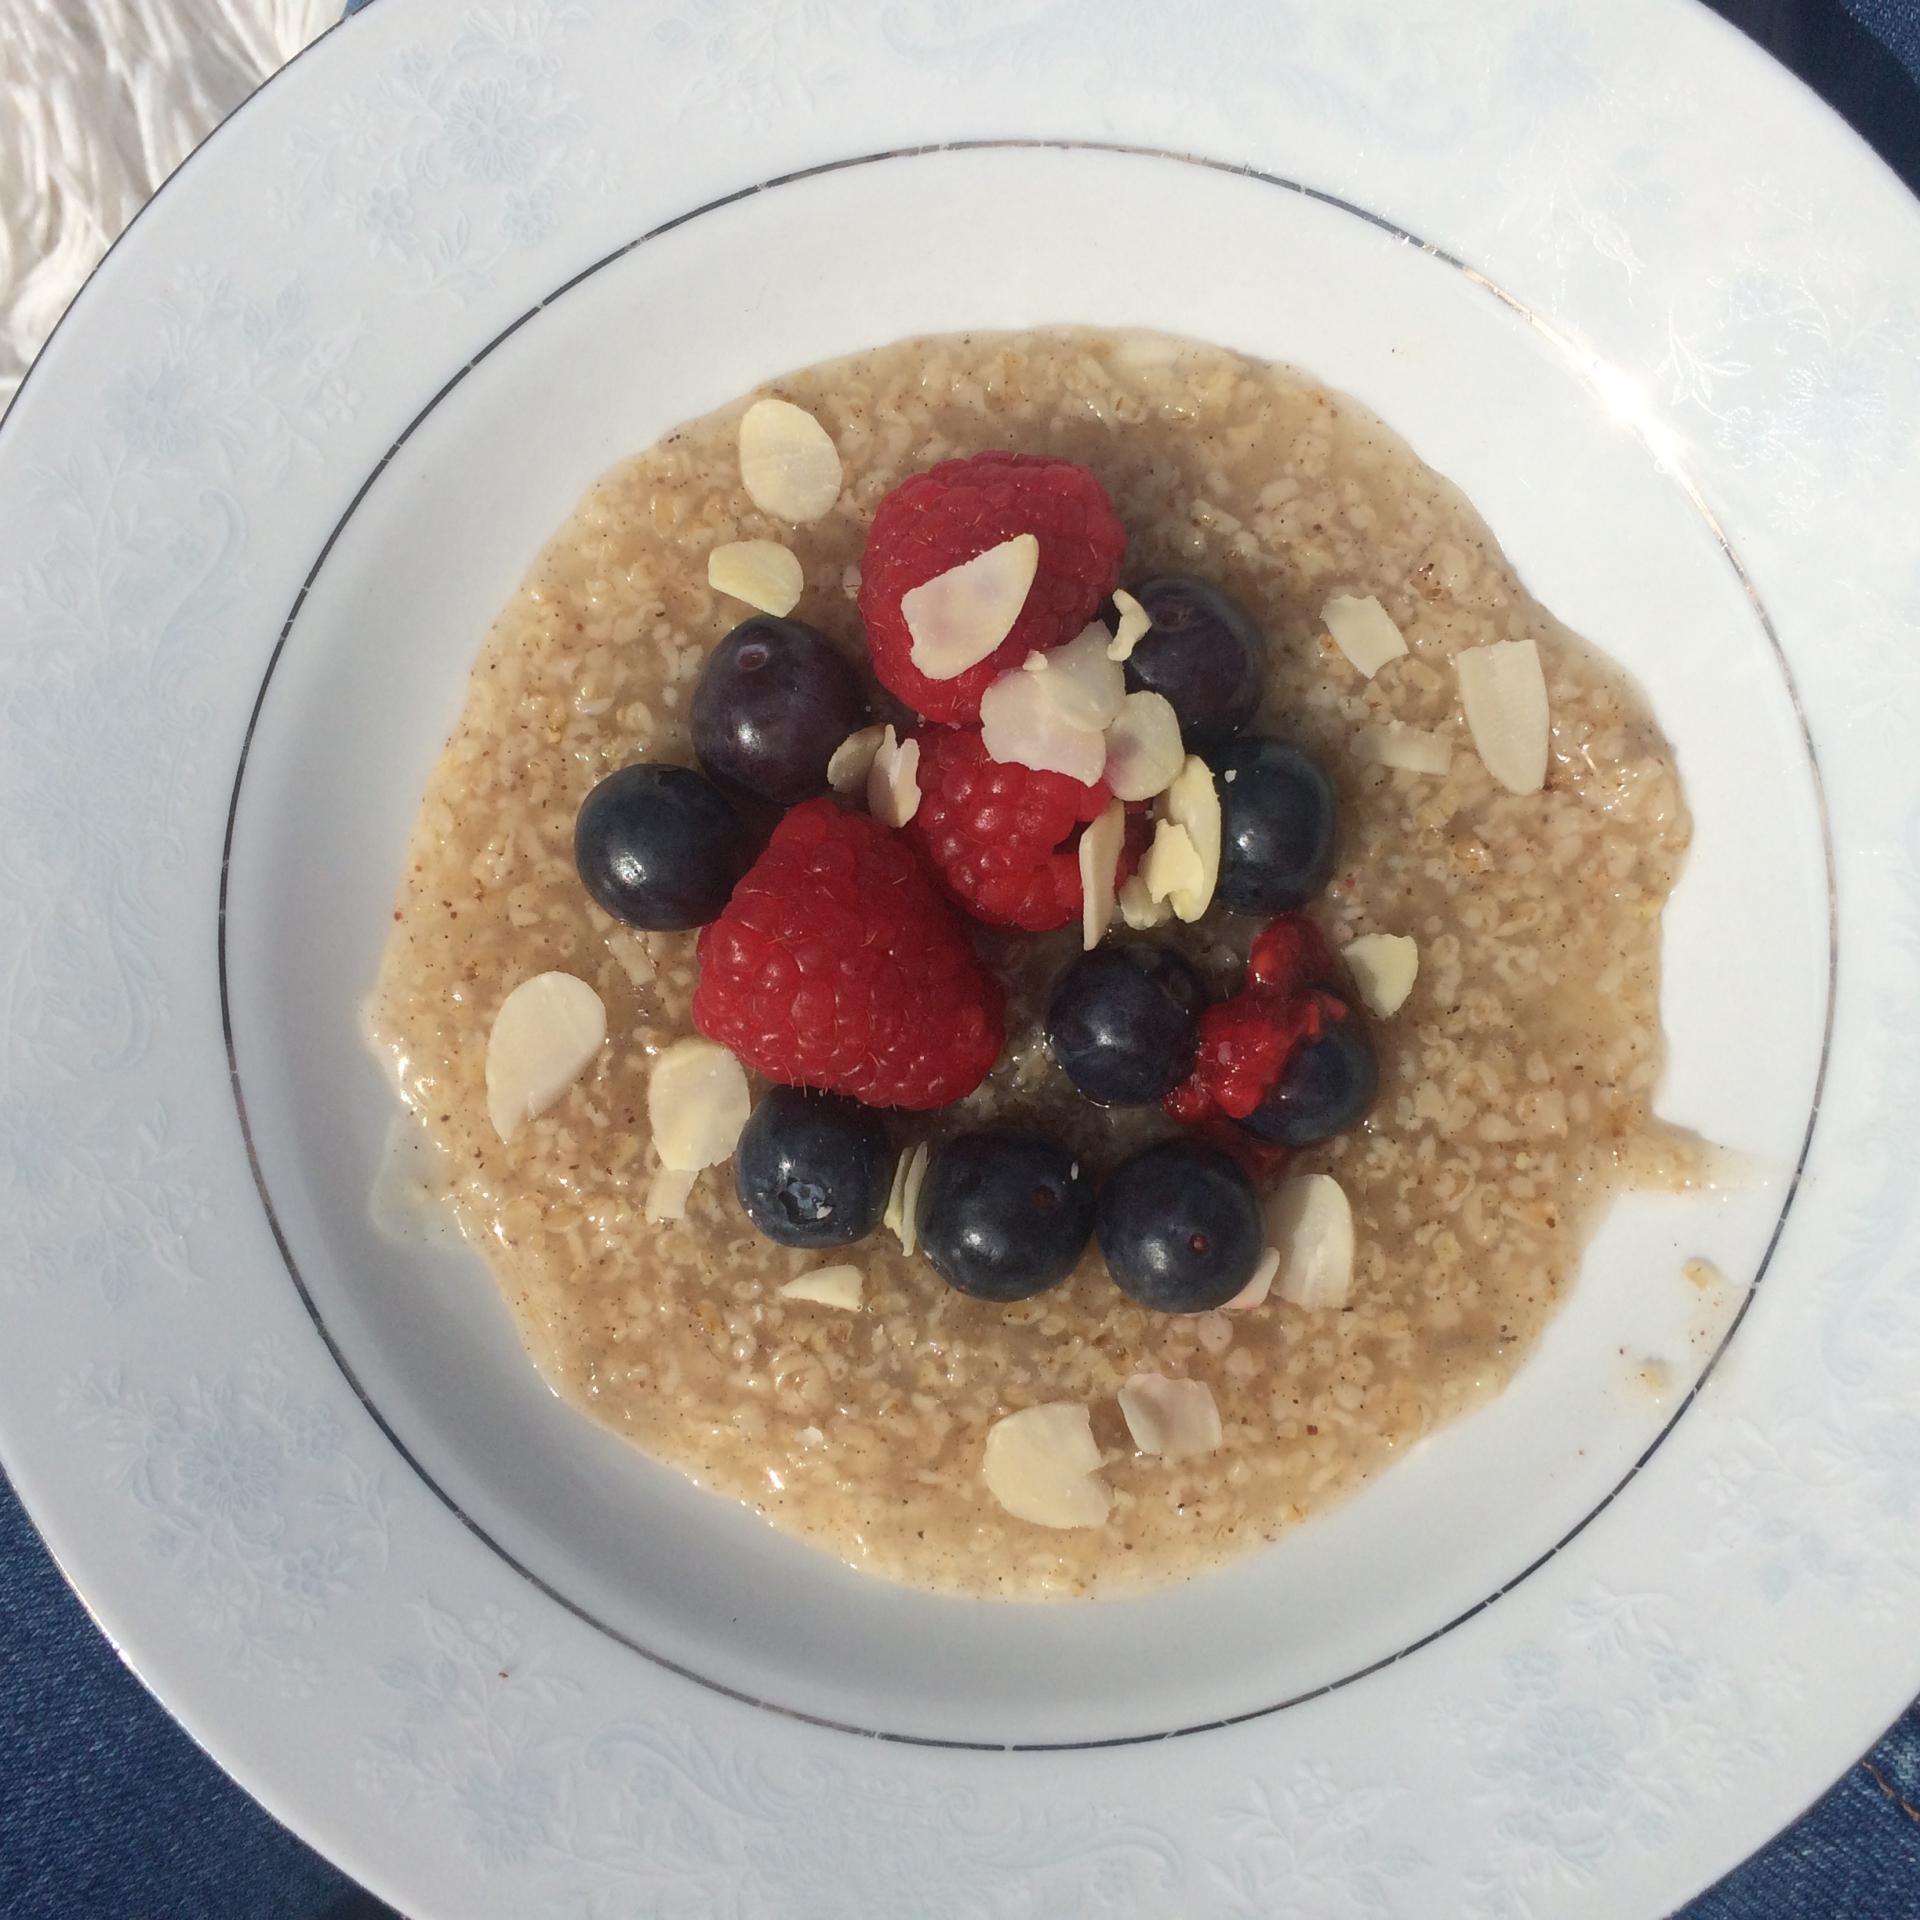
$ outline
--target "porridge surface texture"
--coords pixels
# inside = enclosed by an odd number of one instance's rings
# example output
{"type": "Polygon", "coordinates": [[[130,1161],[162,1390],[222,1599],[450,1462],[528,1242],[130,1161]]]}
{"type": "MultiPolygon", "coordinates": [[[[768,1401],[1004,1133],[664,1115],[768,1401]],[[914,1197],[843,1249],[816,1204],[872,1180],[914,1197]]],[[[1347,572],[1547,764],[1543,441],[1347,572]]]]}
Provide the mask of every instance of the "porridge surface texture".
{"type": "MultiPolygon", "coordinates": [[[[1057,329],[910,340],[790,375],[765,388],[812,411],[838,444],[847,484],[825,519],[791,529],[755,510],[739,483],[736,431],[748,394],[604,476],[542,553],[484,642],[462,717],[426,791],[373,1004],[373,1027],[445,1168],[445,1197],[492,1266],[536,1360],[561,1394],[663,1460],[854,1564],[922,1587],[1031,1598],[1111,1591],[1197,1573],[1275,1538],[1505,1383],[1570,1285],[1596,1212],[1620,1185],[1688,1185],[1700,1172],[1693,1148],[1650,1114],[1664,1055],[1658,1012],[1659,920],[1690,835],[1672,754],[1633,684],[1531,600],[1468,502],[1363,408],[1287,368],[1160,336],[1057,329]],[[1421,969],[1408,1004],[1375,1027],[1382,1093],[1360,1129],[1301,1155],[1291,1171],[1333,1173],[1352,1201],[1358,1247],[1347,1308],[1154,1316],[1119,1294],[1093,1251],[1064,1287],[1011,1307],[962,1298],[885,1232],[828,1255],[783,1250],[752,1232],[722,1167],[699,1176],[685,1220],[649,1224],[642,1207],[656,1167],[644,1099],[651,1058],[689,1031],[695,936],[622,929],[588,901],[571,859],[575,810],[600,777],[641,757],[692,763],[686,715],[705,654],[749,611],[707,587],[707,554],[722,541],[781,539],[804,563],[802,618],[860,657],[857,570],[869,516],[889,488],[937,460],[997,447],[1080,460],[1105,484],[1130,534],[1126,579],[1194,572],[1243,597],[1268,635],[1267,696],[1255,727],[1318,753],[1341,794],[1339,866],[1312,913],[1336,947],[1366,932],[1413,935],[1421,969]],[[516,983],[552,968],[590,981],[608,1007],[608,1045],[560,1103],[503,1145],[488,1123],[483,1071],[492,1013],[516,983]],[[1087,1405],[1117,1498],[1104,1528],[1054,1532],[1009,1517],[981,1481],[984,1435],[1001,1414],[1052,1400],[1087,1405]],[[1523,637],[1538,643],[1553,715],[1546,790],[1516,797],[1490,780],[1461,722],[1453,655],[1523,637]],[[1224,1445],[1173,1465],[1133,1453],[1114,1395],[1139,1370],[1205,1380],[1220,1407],[1224,1445]],[[1332,646],[1317,616],[1334,594],[1377,595],[1411,650],[1366,682],[1332,646]],[[1455,749],[1445,777],[1390,771],[1365,757],[1363,737],[1391,721],[1446,733],[1455,749]],[[841,1259],[864,1269],[865,1303],[854,1313],[775,1297],[783,1281],[841,1259]]],[[[1078,938],[981,935],[981,950],[1010,983],[1009,1048],[985,1086],[932,1130],[1011,1118],[1055,1130],[1100,1170],[1167,1124],[1087,1106],[1052,1065],[1037,1028],[1046,988],[1078,938]]],[[[1219,913],[1170,933],[1227,992],[1258,924],[1219,913]]]]}

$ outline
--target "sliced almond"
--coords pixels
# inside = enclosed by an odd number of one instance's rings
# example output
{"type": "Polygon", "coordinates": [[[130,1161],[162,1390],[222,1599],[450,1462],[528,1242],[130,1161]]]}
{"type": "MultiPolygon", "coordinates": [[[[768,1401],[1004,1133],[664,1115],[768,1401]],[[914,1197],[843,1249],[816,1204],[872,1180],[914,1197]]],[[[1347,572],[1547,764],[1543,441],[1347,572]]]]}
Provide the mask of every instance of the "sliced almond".
{"type": "Polygon", "coordinates": [[[717,545],[709,555],[707,575],[711,588],[774,616],[786,616],[800,600],[805,580],[799,558],[781,543],[768,540],[746,540],[717,545]]]}
{"type": "Polygon", "coordinates": [[[655,1170],[644,1200],[644,1216],[649,1222],[668,1223],[686,1218],[691,1193],[699,1177],[697,1170],[679,1169],[663,1166],[655,1170]]]}
{"type": "Polygon", "coordinates": [[[543,1113],[559,1099],[594,1059],[606,1038],[606,1010],[597,992],[587,983],[563,972],[546,972],[522,982],[507,995],[496,1012],[488,1040],[485,1077],[489,1118],[502,1142],[510,1141],[521,1125],[543,1113]]]}
{"type": "Polygon", "coordinates": [[[1115,797],[1128,803],[1153,799],[1165,791],[1184,765],[1186,756],[1174,707],[1159,693],[1142,690],[1127,694],[1116,717],[1106,729],[1105,781],[1115,797]]]}
{"type": "Polygon", "coordinates": [[[892,728],[876,724],[852,732],[833,752],[826,769],[829,786],[836,793],[849,797],[866,792],[868,776],[884,739],[892,734],[892,728]]]}
{"type": "Polygon", "coordinates": [[[1012,1516],[1041,1526],[1062,1529],[1103,1525],[1112,1504],[1112,1492],[1099,1476],[1100,1455],[1086,1407],[1055,1402],[1025,1409],[997,1420],[986,1434],[982,1473],[989,1492],[1012,1516]]]}
{"type": "Polygon", "coordinates": [[[820,1268],[784,1283],[777,1290],[779,1297],[847,1311],[857,1311],[863,1302],[864,1276],[860,1267],[849,1264],[837,1264],[820,1268]]]}
{"type": "Polygon", "coordinates": [[[1285,1179],[1267,1199],[1265,1210],[1268,1235],[1281,1260],[1274,1285],[1280,1297],[1311,1312],[1345,1307],[1351,1292],[1355,1244],[1351,1207],[1342,1187],[1330,1175],[1316,1174],[1285,1179]]]}
{"type": "Polygon", "coordinates": [[[1548,697],[1536,643],[1528,639],[1502,642],[1463,651],[1455,660],[1465,718],[1480,758],[1498,783],[1517,795],[1538,792],[1545,782],[1549,741],[1548,697]]]}
{"type": "Polygon", "coordinates": [[[1044,651],[1030,650],[1021,664],[1024,671],[1032,673],[1047,671],[1049,664],[1049,657],[1044,651]]]}
{"type": "Polygon", "coordinates": [[[985,691],[980,705],[983,744],[989,756],[1000,762],[1060,773],[1088,785],[1099,780],[1106,761],[1105,733],[1068,724],[1046,689],[1054,673],[1030,674],[1017,669],[1000,675],[985,691]]]}
{"type": "Polygon", "coordinates": [[[1151,901],[1166,905],[1164,918],[1175,910],[1172,904],[1175,894],[1193,896],[1204,882],[1205,868],[1186,828],[1164,818],[1157,824],[1154,838],[1137,872],[1151,901]]]}
{"type": "Polygon", "coordinates": [[[1166,895],[1180,920],[1191,923],[1201,918],[1211,903],[1218,876],[1222,843],[1221,809],[1213,772],[1199,756],[1189,755],[1161,800],[1165,819],[1184,829],[1199,864],[1199,879],[1173,887],[1166,895]]]}
{"type": "Polygon", "coordinates": [[[1109,658],[1122,664],[1129,659],[1138,643],[1151,628],[1152,619],[1138,600],[1123,589],[1115,588],[1112,597],[1120,618],[1108,647],[1109,658]]]}
{"type": "Polygon", "coordinates": [[[1117,872],[1125,837],[1125,807],[1116,798],[1086,827],[1079,842],[1078,857],[1083,893],[1083,948],[1089,952],[1097,947],[1111,924],[1115,910],[1117,872]]]}
{"type": "Polygon", "coordinates": [[[1263,1252],[1246,1286],[1231,1299],[1224,1303],[1221,1312],[1250,1310],[1265,1303],[1280,1266],[1280,1254],[1270,1245],[1263,1252]]]}
{"type": "Polygon", "coordinates": [[[1118,1392],[1119,1406],[1138,1452],[1172,1461],[1214,1452],[1222,1445],[1222,1425],[1212,1390],[1203,1382],[1146,1373],[1131,1376],[1118,1392]]]}
{"type": "Polygon", "coordinates": [[[742,483],[756,506],[773,517],[793,523],[808,523],[825,515],[837,500],[843,481],[842,464],[831,437],[811,414],[787,401],[765,397],[749,407],[742,418],[739,433],[739,455],[742,483]]]}
{"type": "Polygon", "coordinates": [[[1123,667],[1108,657],[1110,637],[1104,625],[1094,621],[1073,640],[1047,654],[1043,686],[1064,720],[1073,726],[1098,731],[1106,729],[1118,716],[1126,693],[1123,667]]]}
{"type": "Polygon", "coordinates": [[[889,1199],[882,1222],[896,1236],[904,1255],[911,1257],[917,1250],[917,1219],[919,1200],[930,1158],[930,1149],[924,1141],[898,1157],[889,1199]]]}
{"type": "Polygon", "coordinates": [[[1172,916],[1172,908],[1164,898],[1155,899],[1142,872],[1136,871],[1119,889],[1117,901],[1121,915],[1128,928],[1138,931],[1150,930],[1165,924],[1172,916]]]}
{"type": "Polygon", "coordinates": [[[902,828],[914,817],[922,797],[917,775],[921,754],[921,743],[916,739],[899,742],[891,725],[886,728],[870,768],[865,791],[868,814],[890,828],[902,828]]]}
{"type": "Polygon", "coordinates": [[[1385,1019],[1397,1012],[1409,996],[1418,973],[1418,945],[1411,936],[1372,934],[1357,938],[1343,949],[1343,957],[1355,980],[1363,1003],[1374,1016],[1385,1019]]]}
{"type": "Polygon", "coordinates": [[[658,1056],[651,1071],[647,1093],[648,1111],[655,1147],[665,1168],[695,1171],[725,1162],[732,1154],[751,1109],[746,1075],[738,1059],[726,1048],[697,1034],[673,1043],[658,1056]]]}
{"type": "Polygon", "coordinates": [[[911,637],[910,660],[930,680],[951,680],[989,656],[1007,639],[1023,607],[1037,572],[1039,549],[1037,537],[1030,533],[1014,536],[906,592],[900,606],[911,637]]]}
{"type": "Polygon", "coordinates": [[[1435,776],[1444,776],[1451,770],[1452,742],[1444,735],[1394,722],[1382,726],[1359,729],[1355,737],[1355,749],[1364,757],[1388,768],[1435,776]]]}
{"type": "Polygon", "coordinates": [[[1339,650],[1362,675],[1370,679],[1389,661],[1405,656],[1408,651],[1403,635],[1377,598],[1340,595],[1328,600],[1320,617],[1339,650]]]}

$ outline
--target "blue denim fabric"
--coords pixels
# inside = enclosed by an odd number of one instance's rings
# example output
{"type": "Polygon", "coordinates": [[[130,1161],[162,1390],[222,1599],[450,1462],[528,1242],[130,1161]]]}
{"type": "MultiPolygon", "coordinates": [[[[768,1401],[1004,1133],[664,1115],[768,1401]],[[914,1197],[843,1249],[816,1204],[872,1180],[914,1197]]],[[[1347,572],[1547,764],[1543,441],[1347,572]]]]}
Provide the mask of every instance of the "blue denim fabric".
{"type": "MultiPolygon", "coordinates": [[[[389,1913],[279,1826],[218,1771],[139,1686],[65,1586],[5,1484],[0,1480],[0,1915],[6,1920],[374,1920],[389,1913]]],[[[1920,1920],[1920,1708],[1915,1709],[1802,1821],[1687,1909],[1683,1920],[1920,1920]]],[[[1822,92],[1920,190],[1920,0],[1709,0],[1822,92]]]]}

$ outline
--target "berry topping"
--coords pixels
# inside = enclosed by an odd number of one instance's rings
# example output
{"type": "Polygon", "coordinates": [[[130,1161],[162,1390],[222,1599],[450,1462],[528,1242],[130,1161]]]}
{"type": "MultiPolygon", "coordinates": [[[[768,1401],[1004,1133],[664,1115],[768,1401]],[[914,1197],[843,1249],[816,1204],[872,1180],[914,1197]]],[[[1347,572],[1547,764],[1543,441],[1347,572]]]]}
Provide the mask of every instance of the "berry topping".
{"type": "Polygon", "coordinates": [[[847,1245],[864,1237],[878,1224],[887,1199],[893,1158],[883,1125],[875,1111],[845,1097],[782,1086],[773,1088],[756,1106],[740,1136],[734,1154],[736,1188],[741,1205],[760,1232],[781,1245],[806,1249],[847,1245]]]}
{"type": "Polygon", "coordinates": [[[838,747],[867,720],[867,703],[854,667],[817,631],[801,623],[761,614],[732,629],[709,657],[692,701],[691,721],[694,750],[704,770],[722,784],[778,805],[791,805],[827,790],[829,763],[838,747]]]}
{"type": "Polygon", "coordinates": [[[1001,987],[982,970],[960,924],[900,835],[820,798],[788,812],[720,915],[699,937],[700,978],[693,1000],[694,1025],[773,1081],[846,1094],[869,1105],[929,1110],[966,1096],[989,1072],[1004,1042],[1001,987]]]}
{"type": "Polygon", "coordinates": [[[1101,486],[1087,469],[1062,459],[1012,453],[986,453],[940,464],[894,488],[875,511],[864,550],[859,603],[877,676],[891,692],[927,719],[948,723],[974,722],[982,693],[1003,670],[1018,667],[1029,652],[1057,647],[1081,633],[1118,577],[1126,535],[1101,486]],[[1036,536],[1040,550],[1034,580],[1006,637],[988,655],[949,678],[932,679],[912,662],[913,638],[901,601],[915,589],[1024,533],[1036,536]]]}
{"type": "Polygon", "coordinates": [[[1261,699],[1265,642],[1251,614],[1237,599],[1205,581],[1186,576],[1165,576],[1140,585],[1134,596],[1153,623],[1127,656],[1126,677],[1129,689],[1156,692],[1168,701],[1178,718],[1181,735],[1190,749],[1205,750],[1220,746],[1250,722],[1261,699]]]}
{"type": "Polygon", "coordinates": [[[698,771],[664,764],[636,763],[605,777],[590,791],[576,818],[574,853],[581,880],[595,901],[618,921],[648,930],[682,930],[705,924],[721,911],[749,859],[747,838],[723,796],[698,771]]]}
{"type": "Polygon", "coordinates": [[[1187,1077],[1194,1063],[1198,1017],[1207,997],[1198,974],[1182,956],[1156,943],[1140,941],[1102,947],[1081,956],[1059,977],[1047,1010],[1046,1033],[1054,1059],[1083,1096],[1101,1105],[1143,1105],[1159,1100],[1187,1077]]]}
{"type": "Polygon", "coordinates": [[[1311,986],[1330,986],[1336,979],[1333,957],[1317,925],[1303,913],[1293,912],[1277,916],[1254,940],[1246,966],[1247,985],[1290,997],[1311,986]]]}
{"type": "MultiPolygon", "coordinates": [[[[1103,783],[1084,784],[1066,776],[990,759],[979,732],[929,728],[920,737],[919,806],[906,830],[948,892],[975,918],[992,925],[1042,931],[1066,925],[1082,915],[1083,893],[1077,839],[1082,829],[1099,817],[1110,798],[1103,783]]],[[[1134,852],[1122,851],[1118,877],[1123,881],[1133,868],[1134,852]]]]}
{"type": "Polygon", "coordinates": [[[1378,1063],[1364,1023],[1330,995],[1316,993],[1308,997],[1326,1004],[1319,1032],[1298,1045],[1266,1096],[1240,1123],[1258,1139],[1277,1146],[1303,1147],[1326,1139],[1358,1123],[1371,1105],[1378,1087],[1378,1063]]]}
{"type": "Polygon", "coordinates": [[[1334,870],[1338,802],[1329,776],[1313,757],[1293,745],[1266,738],[1242,738],[1223,748],[1213,760],[1221,812],[1221,860],[1214,898],[1232,912],[1253,915],[1285,913],[1301,907],[1324,889],[1334,870]]]}
{"type": "Polygon", "coordinates": [[[1228,1154],[1199,1140],[1183,1139],[1158,1143],[1131,1156],[1109,1177],[1099,1197],[1094,1230],[1115,1284],[1140,1304],[1157,1311],[1191,1314],[1220,1307],[1246,1287],[1264,1251],[1264,1228],[1258,1196],[1252,1180],[1228,1154]]]}
{"type": "Polygon", "coordinates": [[[1024,1299],[1060,1283],[1076,1265],[1092,1233],[1095,1199],[1093,1186],[1067,1148],[1039,1136],[999,1130],[981,1130],[961,1135],[935,1148],[920,1195],[917,1230],[920,1249],[950,1286],[974,1297],[1003,1303],[1024,1299]]]}

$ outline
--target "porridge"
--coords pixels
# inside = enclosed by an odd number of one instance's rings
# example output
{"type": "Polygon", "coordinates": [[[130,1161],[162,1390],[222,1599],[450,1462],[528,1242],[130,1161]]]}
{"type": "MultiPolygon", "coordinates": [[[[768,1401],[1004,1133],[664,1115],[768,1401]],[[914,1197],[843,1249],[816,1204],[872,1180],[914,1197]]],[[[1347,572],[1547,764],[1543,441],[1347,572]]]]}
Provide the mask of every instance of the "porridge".
{"type": "MultiPolygon", "coordinates": [[[[751,397],[677,431],[596,483],[496,622],[422,806],[373,1004],[373,1028],[445,1169],[445,1198],[496,1274],[538,1364],[559,1392],[660,1459],[858,1566],[925,1587],[1030,1599],[1115,1590],[1200,1572],[1279,1536],[1504,1384],[1571,1283],[1595,1214],[1622,1184],[1688,1184],[1693,1149],[1657,1122],[1659,921],[1690,833],[1673,758],[1631,682],[1529,598],[1470,505],[1364,409],[1297,373],[1192,342],[1068,329],[911,340],[790,375],[771,390],[823,427],[840,469],[784,413],[747,415],[751,397]],[[702,950],[716,997],[724,948],[759,992],[742,903],[799,834],[869,833],[939,869],[955,760],[1021,732],[998,712],[1049,680],[1053,714],[1086,696],[1122,786],[1101,664],[1172,618],[1122,591],[1074,660],[1035,649],[930,678],[922,714],[958,689],[963,724],[986,703],[986,734],[938,734],[871,683],[859,597],[883,500],[935,464],[1006,447],[1090,470],[1126,534],[1122,584],[1190,577],[1225,591],[1258,625],[1257,710],[1131,808],[1101,791],[1008,895],[1000,867],[938,870],[955,933],[903,988],[942,1061],[977,1049],[979,1062],[924,1101],[881,1088],[871,1147],[888,1222],[843,1246],[778,1245],[754,1226],[726,1160],[747,1105],[694,1034],[701,934],[736,876],[719,861],[674,878],[710,898],[665,932],[620,923],[583,887],[575,820],[598,783],[636,761],[694,764],[694,698],[717,648],[757,607],[791,613],[858,669],[873,711],[835,715],[835,786],[868,793],[871,827],[831,797],[792,810],[702,950]],[[1155,942],[1205,986],[1199,1062],[1165,1103],[1094,1105],[1048,1004],[1084,949],[1083,912],[1115,942],[1155,942]],[[961,1135],[1020,1128],[1070,1156],[1074,1196],[1031,1190],[1072,1271],[1022,1298],[984,1298],[910,1241],[966,1188],[961,1135]],[[1291,1153],[1247,1135],[1229,1083],[1249,1058],[1232,1023],[1272,967],[1292,967],[1314,1045],[1371,1046],[1353,1109],[1291,1153]],[[1255,794],[1277,751],[1324,770],[1339,827],[1304,910],[1225,911],[1255,794]],[[1197,1312],[1179,1263],[1223,1261],[1243,1211],[1141,1253],[1165,1207],[1114,1169],[1170,1139],[1198,1165],[1233,1134],[1263,1191],[1259,1245],[1197,1312]],[[1095,1241],[1076,1219],[1104,1181],[1095,1241]],[[526,1106],[500,1124],[502,1075],[526,1106]],[[526,1035],[501,1010],[518,987],[526,1035]]],[[[1025,622],[1039,599],[1018,540],[980,537],[963,599],[919,601],[911,660],[942,661],[940,622],[999,597],[1025,622]]],[[[746,1013],[719,1020],[702,1000],[701,1026],[753,1061],[746,1013]]],[[[757,848],[780,816],[738,803],[757,848]]],[[[833,661],[807,682],[831,705],[833,661]]]]}

